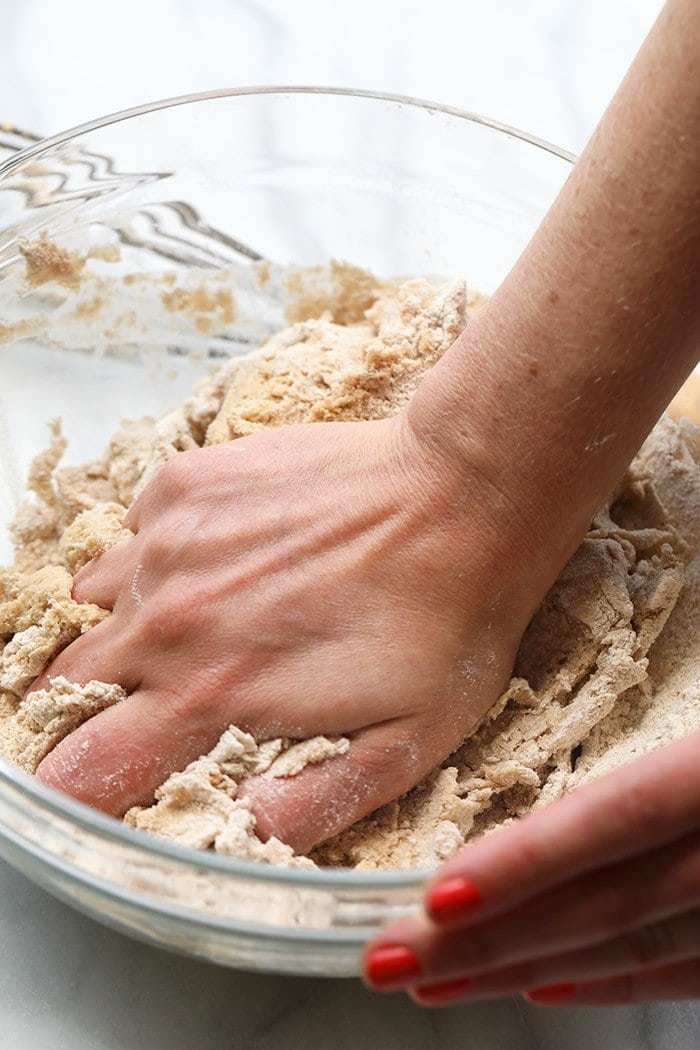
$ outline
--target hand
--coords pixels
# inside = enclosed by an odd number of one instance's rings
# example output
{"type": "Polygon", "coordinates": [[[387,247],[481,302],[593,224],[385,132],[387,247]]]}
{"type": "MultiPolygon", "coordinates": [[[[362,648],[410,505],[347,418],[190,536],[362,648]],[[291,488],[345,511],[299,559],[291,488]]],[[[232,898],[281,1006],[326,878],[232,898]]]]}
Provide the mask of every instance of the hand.
{"type": "Polygon", "coordinates": [[[507,684],[517,644],[531,610],[514,602],[492,629],[494,593],[505,588],[512,569],[496,542],[494,492],[478,474],[448,484],[444,467],[420,446],[403,416],[381,421],[284,427],[225,444],[178,454],[153,479],[127,514],[126,524],[135,534],[82,569],[73,585],[75,598],[113,611],[111,617],[69,646],[34,684],[36,690],[58,674],[81,684],[92,679],[121,684],[130,697],[89,720],[58,745],[38,766],[39,779],[115,815],[148,802],[169,774],[212,748],[223,730],[232,722],[260,739],[336,734],[350,736],[350,751],[283,781],[248,782],[259,830],[305,850],[412,787],[462,740],[507,684]]]}
{"type": "Polygon", "coordinates": [[[402,921],[384,930],[367,948],[364,969],[371,987],[383,989],[406,987],[415,1001],[425,1005],[442,1005],[464,999],[490,998],[525,990],[529,999],[540,1004],[592,1005],[629,1003],[650,999],[679,999],[700,996],[700,733],[696,733],[595,781],[566,798],[464,848],[446,863],[426,890],[427,917],[402,921]]]}

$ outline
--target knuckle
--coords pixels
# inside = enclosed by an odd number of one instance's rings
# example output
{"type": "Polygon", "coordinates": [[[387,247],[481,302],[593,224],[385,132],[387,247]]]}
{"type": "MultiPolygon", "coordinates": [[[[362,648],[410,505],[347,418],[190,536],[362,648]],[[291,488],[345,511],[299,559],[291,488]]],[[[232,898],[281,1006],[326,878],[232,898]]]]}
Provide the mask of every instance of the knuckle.
{"type": "Polygon", "coordinates": [[[364,765],[369,774],[376,776],[378,771],[392,779],[398,779],[402,781],[408,770],[415,768],[415,759],[411,748],[410,741],[397,740],[394,744],[374,744],[366,748],[364,765]]]}
{"type": "Polygon", "coordinates": [[[627,935],[627,944],[630,960],[635,966],[645,966],[672,958],[676,948],[676,939],[673,924],[669,922],[661,922],[638,928],[627,935]]]}
{"type": "Polygon", "coordinates": [[[612,933],[627,933],[630,929],[634,929],[639,924],[642,908],[637,896],[628,889],[624,890],[616,885],[604,886],[599,890],[592,914],[594,918],[596,930],[612,933]]]}
{"type": "Polygon", "coordinates": [[[433,753],[415,729],[404,726],[370,742],[365,740],[362,751],[362,767],[368,781],[386,788],[387,783],[392,787],[391,797],[409,790],[415,785],[416,780],[428,774],[435,764],[433,753]]]}
{"type": "Polygon", "coordinates": [[[163,640],[171,645],[187,633],[188,627],[182,606],[182,602],[175,601],[171,595],[157,597],[148,602],[144,614],[143,628],[148,637],[156,642],[163,640]]]}
{"type": "Polygon", "coordinates": [[[93,579],[97,571],[97,567],[100,560],[99,554],[87,562],[77,570],[73,578],[73,590],[77,587],[81,587],[86,583],[93,579]]]}
{"type": "MultiPolygon", "coordinates": [[[[176,684],[170,676],[161,691],[171,721],[182,727],[183,731],[193,724],[215,726],[223,730],[230,721],[226,713],[227,705],[221,689],[216,687],[214,680],[200,669],[195,669],[180,685],[176,684]]],[[[237,718],[241,714],[237,710],[237,718]]]]}
{"type": "Polygon", "coordinates": [[[193,638],[194,621],[199,619],[199,613],[206,603],[197,590],[187,586],[185,582],[173,577],[146,601],[143,609],[142,626],[150,638],[157,642],[162,639],[171,645],[193,638]]]}
{"type": "Polygon", "coordinates": [[[178,498],[184,490],[186,472],[181,461],[181,454],[174,456],[159,467],[148,483],[138,502],[151,508],[153,504],[161,505],[168,504],[178,498]]]}
{"type": "Polygon", "coordinates": [[[75,600],[81,602],[90,602],[93,596],[103,595],[105,587],[110,587],[117,584],[124,569],[124,550],[116,547],[98,554],[77,572],[73,579],[72,595],[75,600]]]}
{"type": "Polygon", "coordinates": [[[93,642],[92,631],[87,634],[79,636],[68,643],[47,669],[48,673],[45,688],[57,677],[62,677],[74,682],[86,682],[95,676],[95,667],[100,655],[100,648],[93,642]]]}
{"type": "Polygon", "coordinates": [[[171,531],[163,522],[163,527],[149,529],[143,540],[142,553],[149,566],[156,567],[163,565],[168,559],[172,549],[172,538],[171,531]]]}
{"type": "Polygon", "coordinates": [[[191,464],[190,460],[185,452],[180,452],[165,463],[159,472],[163,475],[162,482],[170,493],[178,496],[187,486],[192,477],[191,464]]]}
{"type": "Polygon", "coordinates": [[[167,693],[163,694],[168,713],[172,720],[178,724],[184,727],[188,726],[192,719],[194,710],[197,705],[189,691],[184,689],[181,691],[170,689],[167,693]]]}
{"type": "MultiPolygon", "coordinates": [[[[192,513],[185,515],[177,511],[169,511],[165,510],[141,533],[140,553],[150,569],[162,575],[181,569],[184,563],[201,562],[201,533],[199,529],[200,521],[196,514],[192,513]]],[[[211,541],[209,533],[207,538],[211,541]]]]}
{"type": "Polygon", "coordinates": [[[71,594],[74,601],[80,604],[88,604],[92,603],[99,593],[99,576],[94,571],[86,575],[75,576],[72,587],[71,594]]]}

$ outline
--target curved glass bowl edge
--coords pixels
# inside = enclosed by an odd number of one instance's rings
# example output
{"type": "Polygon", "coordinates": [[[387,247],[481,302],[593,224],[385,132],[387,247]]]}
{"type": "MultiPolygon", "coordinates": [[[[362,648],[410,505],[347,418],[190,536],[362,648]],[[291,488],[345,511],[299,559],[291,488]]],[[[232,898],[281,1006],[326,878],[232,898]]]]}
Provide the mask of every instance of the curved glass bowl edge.
{"type": "Polygon", "coordinates": [[[27,796],[45,809],[71,822],[112,842],[123,844],[147,856],[157,854],[190,871],[195,866],[203,870],[242,876],[267,883],[278,882],[297,888],[325,889],[360,888],[372,889],[409,888],[420,885],[430,873],[428,869],[391,869],[374,872],[356,872],[352,870],[323,868],[310,871],[286,868],[254,861],[248,861],[182,846],[168,840],[131,828],[118,820],[45,785],[34,777],[0,758],[0,784],[9,784],[21,795],[27,796]]]}
{"type": "MultiPolygon", "coordinates": [[[[407,889],[419,887],[431,873],[429,869],[391,869],[371,872],[322,868],[311,871],[303,871],[223,856],[182,846],[128,827],[119,821],[48,787],[20,769],[0,759],[0,785],[9,783],[15,791],[61,817],[112,842],[120,843],[147,856],[156,854],[184,868],[232,874],[267,883],[280,883],[292,887],[335,890],[348,889],[407,889]]],[[[459,108],[402,95],[347,88],[297,85],[293,86],[255,86],[211,91],[173,97],[120,111],[82,124],[40,141],[16,153],[0,163],[0,179],[27,160],[90,132],[141,115],[190,103],[238,96],[261,95],[315,94],[391,102],[466,120],[520,140],[571,163],[577,159],[575,155],[544,140],[508,125],[459,108]]]]}
{"type": "Polygon", "coordinates": [[[119,111],[73,127],[57,134],[43,139],[12,155],[0,163],[0,178],[28,159],[35,157],[82,135],[131,118],[190,103],[239,96],[281,94],[311,94],[339,96],[389,102],[460,118],[518,139],[573,164],[577,159],[576,155],[545,140],[509,125],[460,108],[409,96],[368,90],[333,87],[299,85],[285,86],[268,86],[264,85],[216,90],[172,97],[119,111]]]}
{"type": "MultiPolygon", "coordinates": [[[[376,926],[360,925],[350,928],[316,928],[308,926],[285,926],[280,923],[267,925],[222,914],[208,914],[204,908],[188,907],[182,903],[154,897],[141,890],[83,870],[63,857],[52,854],[48,867],[73,886],[79,886],[94,897],[118,901],[128,906],[132,913],[151,920],[156,912],[160,916],[194,924],[199,928],[207,928],[214,932],[250,936],[271,941],[281,940],[295,943],[300,940],[323,943],[331,940],[351,947],[361,942],[376,926]]],[[[63,900],[75,906],[82,907],[89,915],[96,912],[79,897],[62,890],[63,883],[57,884],[55,878],[45,878],[42,870],[34,867],[29,877],[51,893],[59,892],[63,900]]],[[[24,865],[16,863],[18,858],[30,857],[44,864],[46,856],[42,850],[15,833],[6,838],[16,867],[23,871],[24,865]]],[[[277,872],[273,866],[248,862],[251,868],[277,872]]],[[[251,878],[261,878],[259,870],[252,870],[251,878]]],[[[312,888],[317,890],[321,888],[316,881],[312,888]]],[[[182,859],[189,862],[191,858],[187,855],[182,859]]]]}

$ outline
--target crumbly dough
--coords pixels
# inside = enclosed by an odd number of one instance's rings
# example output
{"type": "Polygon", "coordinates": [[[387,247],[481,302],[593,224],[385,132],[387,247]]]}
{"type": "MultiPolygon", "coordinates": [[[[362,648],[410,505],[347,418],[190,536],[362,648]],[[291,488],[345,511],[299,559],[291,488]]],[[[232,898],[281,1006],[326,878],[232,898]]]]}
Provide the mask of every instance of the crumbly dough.
{"type": "MultiPolygon", "coordinates": [[[[236,790],[243,776],[292,777],[308,763],[330,761],[353,746],[346,738],[258,741],[231,725],[213,750],[167,780],[150,807],[132,809],[124,819],[133,826],[196,847],[272,863],[309,867],[318,864],[366,868],[434,866],[471,838],[510,821],[622,763],[700,727],[700,432],[690,423],[661,420],[616,491],[595,518],[584,541],[555,584],[524,635],[510,686],[487,714],[477,732],[414,790],[379,810],[303,858],[274,838],[263,844],[255,835],[255,818],[236,790]]],[[[65,443],[55,422],[50,447],[36,459],[28,481],[32,496],[20,509],[13,526],[15,565],[0,571],[0,755],[33,771],[48,751],[81,722],[124,697],[120,687],[94,682],[79,688],[59,678],[26,700],[21,699],[29,683],[64,646],[109,615],[95,606],[77,604],[71,597],[71,575],[86,561],[129,535],[122,523],[126,507],[160,465],[182,450],[237,438],[265,427],[295,422],[379,418],[395,413],[410,399],[422,375],[448,347],[481,301],[457,281],[437,287],[423,279],[388,285],[348,266],[332,270],[316,298],[300,282],[300,319],[271,338],[258,352],[230,362],[202,381],[180,409],[161,418],[125,421],[100,459],[79,468],[59,466],[65,443]]]]}
{"type": "Polygon", "coordinates": [[[79,286],[86,260],[85,256],[60,246],[50,239],[46,230],[42,230],[41,234],[33,240],[22,238],[19,243],[19,249],[25,261],[26,276],[30,285],[36,286],[53,282],[75,289],[79,286]]]}
{"type": "Polygon", "coordinates": [[[191,288],[185,287],[173,288],[162,292],[161,301],[167,310],[174,313],[185,313],[193,317],[195,326],[201,333],[206,334],[231,323],[235,316],[235,307],[233,293],[230,287],[223,284],[216,288],[203,282],[191,288]]]}
{"type": "MultiPolygon", "coordinates": [[[[412,280],[384,294],[377,288],[373,302],[358,319],[339,324],[329,319],[341,313],[332,298],[328,310],[318,318],[301,321],[273,336],[257,354],[251,355],[228,372],[222,403],[207,429],[206,444],[232,440],[270,426],[304,422],[382,418],[400,409],[409,401],[426,369],[431,366],[456,338],[466,321],[466,290],[460,281],[436,288],[425,280],[412,280]]],[[[371,298],[362,281],[362,303],[371,298]]],[[[345,272],[342,288],[347,288],[350,276],[345,272]]],[[[355,318],[355,307],[348,313],[355,318]]],[[[320,302],[329,303],[325,295],[320,302]]]]}

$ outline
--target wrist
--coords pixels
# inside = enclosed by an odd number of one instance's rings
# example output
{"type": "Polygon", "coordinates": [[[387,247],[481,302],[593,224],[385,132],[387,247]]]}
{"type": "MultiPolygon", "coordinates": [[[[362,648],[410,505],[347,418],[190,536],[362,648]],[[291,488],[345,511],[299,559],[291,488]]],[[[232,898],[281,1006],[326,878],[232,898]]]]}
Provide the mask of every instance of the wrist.
{"type": "Polygon", "coordinates": [[[408,467],[414,484],[419,485],[430,516],[432,528],[440,535],[439,561],[448,563],[461,586],[469,579],[470,587],[499,602],[498,616],[509,620],[519,635],[538,606],[568,557],[553,559],[539,546],[538,530],[529,523],[526,508],[502,485],[494,452],[473,428],[469,431],[455,425],[438,400],[417,395],[396,420],[400,425],[408,467]]]}
{"type": "Polygon", "coordinates": [[[580,543],[594,514],[629,461],[621,458],[615,434],[608,432],[608,414],[575,368],[563,367],[542,349],[542,335],[527,298],[507,296],[499,291],[424,379],[405,412],[416,441],[439,467],[440,484],[459,499],[476,497],[485,512],[498,549],[516,586],[521,585],[532,598],[532,613],[580,543]]]}

